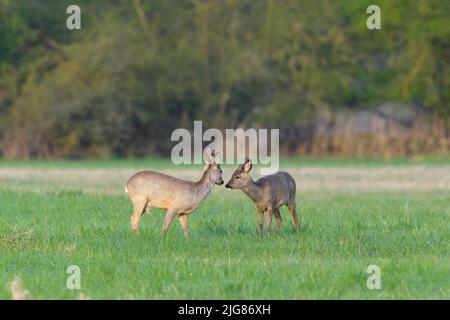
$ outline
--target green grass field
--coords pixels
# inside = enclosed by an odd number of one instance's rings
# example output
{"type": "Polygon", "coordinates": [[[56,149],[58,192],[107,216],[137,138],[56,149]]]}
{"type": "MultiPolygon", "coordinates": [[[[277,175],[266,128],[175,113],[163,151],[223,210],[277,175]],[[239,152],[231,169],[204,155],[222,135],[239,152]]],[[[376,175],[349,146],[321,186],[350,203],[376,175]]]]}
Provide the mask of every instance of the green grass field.
{"type": "MultiPolygon", "coordinates": [[[[10,283],[17,275],[32,299],[77,299],[81,293],[92,299],[375,299],[450,299],[450,268],[449,243],[450,192],[446,189],[397,192],[353,192],[299,191],[298,208],[302,227],[300,237],[296,237],[287,208],[282,210],[283,222],[281,234],[260,241],[257,235],[257,213],[252,203],[242,192],[218,187],[190,218],[190,237],[185,239],[176,220],[164,238],[160,233],[165,213],[157,210],[142,217],[139,234],[131,234],[129,223],[131,204],[122,189],[115,193],[85,191],[83,187],[66,189],[59,186],[58,179],[52,180],[53,188],[43,188],[34,180],[29,189],[7,183],[8,171],[0,171],[0,299],[11,299],[10,283]],[[81,290],[69,290],[66,286],[68,265],[78,265],[81,270],[81,290]],[[381,270],[381,290],[369,290],[366,285],[368,265],[378,265],[381,270]]],[[[17,170],[25,167],[43,170],[52,165],[27,163],[15,167],[3,162],[0,166],[17,170]]],[[[132,166],[136,163],[104,164],[114,173],[116,167],[132,166]]],[[[64,172],[71,164],[56,164],[64,172]]],[[[98,161],[85,167],[102,167],[98,161]]],[[[448,164],[433,164],[448,169],[448,164]]],[[[223,179],[230,178],[227,171],[223,179]]],[[[301,188],[303,181],[296,181],[301,188]]]]}

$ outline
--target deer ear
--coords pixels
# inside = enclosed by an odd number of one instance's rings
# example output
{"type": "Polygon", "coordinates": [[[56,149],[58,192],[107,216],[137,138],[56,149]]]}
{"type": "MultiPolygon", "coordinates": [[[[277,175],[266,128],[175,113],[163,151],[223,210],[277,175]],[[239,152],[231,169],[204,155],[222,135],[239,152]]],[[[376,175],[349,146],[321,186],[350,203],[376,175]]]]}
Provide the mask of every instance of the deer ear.
{"type": "Polygon", "coordinates": [[[214,150],[213,153],[214,151],[213,156],[213,163],[218,164],[220,163],[220,156],[218,151],[214,150]]]}
{"type": "Polygon", "coordinates": [[[251,160],[247,159],[249,158],[247,157],[243,167],[244,171],[245,172],[249,172],[252,168],[252,164],[251,160]]]}
{"type": "Polygon", "coordinates": [[[214,161],[213,150],[212,152],[210,148],[207,148],[204,153],[204,161],[206,165],[212,164],[214,161]]]}

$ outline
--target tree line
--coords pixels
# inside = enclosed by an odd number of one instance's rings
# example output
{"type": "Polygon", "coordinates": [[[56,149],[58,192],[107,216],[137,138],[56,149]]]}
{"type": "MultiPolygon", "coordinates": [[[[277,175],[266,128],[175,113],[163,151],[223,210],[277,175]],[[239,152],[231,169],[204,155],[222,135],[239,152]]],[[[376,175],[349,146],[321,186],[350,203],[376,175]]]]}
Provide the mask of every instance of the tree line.
{"type": "Polygon", "coordinates": [[[450,25],[448,21],[450,5],[444,1],[376,1],[381,9],[381,30],[368,30],[366,9],[372,1],[274,0],[177,1],[173,0],[94,1],[77,0],[81,10],[81,30],[66,30],[66,8],[74,1],[24,1],[0,0],[0,156],[11,158],[48,158],[131,157],[170,153],[170,132],[179,127],[192,128],[194,120],[203,120],[204,127],[226,128],[249,127],[280,128],[282,152],[293,154],[365,156],[370,155],[401,155],[449,153],[450,25]],[[397,129],[391,127],[381,132],[374,129],[364,133],[363,146],[351,147],[353,132],[346,130],[346,139],[336,140],[345,125],[342,114],[377,113],[386,102],[397,112],[420,110],[409,124],[399,123],[397,129]],[[373,149],[374,141],[381,141],[379,148],[373,149]]]}

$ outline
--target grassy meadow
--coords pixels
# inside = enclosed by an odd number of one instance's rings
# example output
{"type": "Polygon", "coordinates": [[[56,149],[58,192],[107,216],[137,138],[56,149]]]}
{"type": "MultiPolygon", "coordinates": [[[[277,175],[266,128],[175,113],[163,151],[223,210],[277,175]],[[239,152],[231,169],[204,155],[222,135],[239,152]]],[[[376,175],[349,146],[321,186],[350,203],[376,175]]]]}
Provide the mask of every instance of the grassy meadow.
{"type": "MultiPolygon", "coordinates": [[[[122,187],[130,174],[143,168],[162,170],[192,180],[201,175],[201,167],[175,168],[167,164],[167,160],[153,159],[142,162],[133,160],[66,162],[25,161],[17,162],[0,161],[0,299],[12,299],[10,284],[16,276],[21,279],[21,288],[31,299],[119,299],[415,299],[450,299],[449,219],[450,215],[450,164],[443,161],[351,162],[332,160],[295,159],[282,162],[282,169],[293,173],[298,185],[298,208],[301,224],[300,236],[296,237],[288,209],[282,209],[283,224],[280,234],[260,240],[257,235],[257,214],[253,204],[242,192],[217,186],[196,212],[190,216],[190,237],[184,239],[179,223],[175,220],[165,238],[160,233],[165,213],[158,210],[142,216],[139,234],[131,234],[129,222],[132,207],[122,187]],[[66,286],[68,265],[78,265],[81,270],[81,290],[69,290],[66,286]],[[378,265],[381,270],[381,290],[369,290],[366,285],[368,265],[378,265]]],[[[225,167],[223,180],[228,181],[233,167],[225,167]]]]}

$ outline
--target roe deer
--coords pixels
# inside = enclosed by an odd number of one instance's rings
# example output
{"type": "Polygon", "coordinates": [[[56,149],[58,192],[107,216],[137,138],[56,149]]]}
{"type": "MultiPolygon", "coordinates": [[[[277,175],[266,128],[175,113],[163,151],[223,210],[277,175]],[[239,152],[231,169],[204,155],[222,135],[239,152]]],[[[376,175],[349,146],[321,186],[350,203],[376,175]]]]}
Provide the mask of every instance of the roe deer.
{"type": "Polygon", "coordinates": [[[289,209],[296,227],[297,235],[299,232],[300,227],[296,211],[296,185],[294,180],[287,172],[278,172],[275,174],[266,176],[259,179],[255,182],[250,175],[252,164],[250,160],[246,158],[245,163],[240,165],[233,174],[230,180],[225,187],[229,189],[240,189],[246,193],[256,205],[259,215],[259,233],[261,238],[263,237],[264,219],[264,212],[267,211],[268,222],[267,229],[269,239],[270,237],[272,217],[272,212],[276,220],[276,230],[279,231],[282,221],[279,208],[285,204],[289,209]]]}
{"type": "Polygon", "coordinates": [[[220,185],[224,183],[222,176],[222,171],[218,162],[218,153],[212,152],[208,149],[208,153],[211,157],[205,167],[205,170],[200,180],[196,182],[182,180],[171,176],[156,172],[150,171],[142,171],[133,176],[127,183],[125,189],[131,199],[134,209],[131,219],[131,227],[133,232],[137,232],[139,220],[145,210],[149,214],[151,208],[167,209],[167,211],[163,227],[163,233],[165,233],[176,216],[178,216],[185,236],[188,236],[188,214],[192,213],[208,195],[215,184],[220,185]]]}

